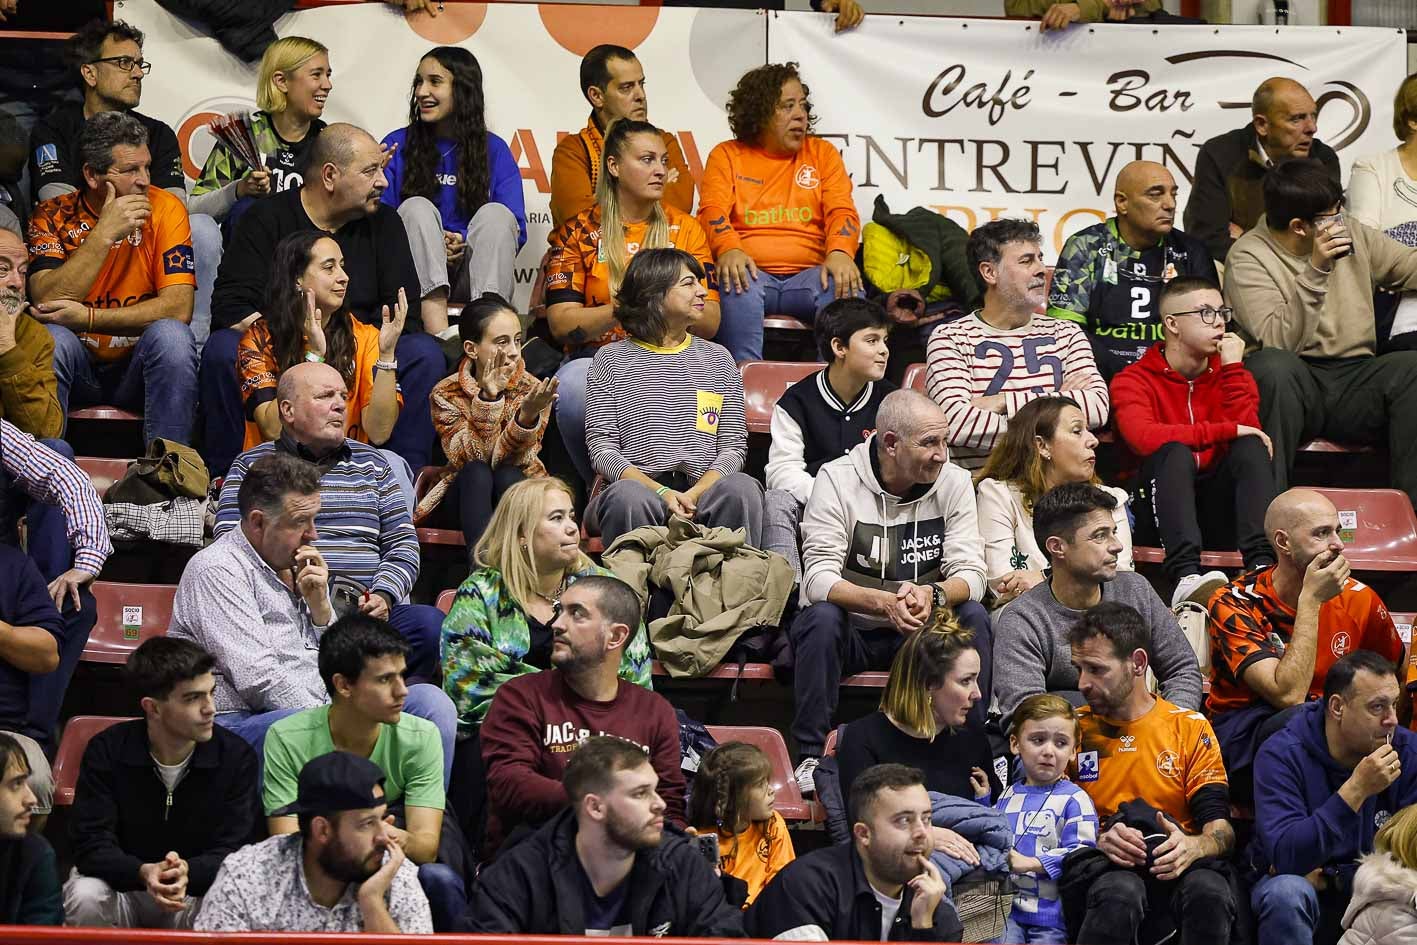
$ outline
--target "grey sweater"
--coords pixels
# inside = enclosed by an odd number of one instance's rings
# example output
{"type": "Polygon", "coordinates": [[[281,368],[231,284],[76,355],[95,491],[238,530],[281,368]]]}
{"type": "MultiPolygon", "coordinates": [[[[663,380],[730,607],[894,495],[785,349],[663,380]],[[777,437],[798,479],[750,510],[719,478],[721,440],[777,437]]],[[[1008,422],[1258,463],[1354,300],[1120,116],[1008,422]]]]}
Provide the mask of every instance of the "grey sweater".
{"type": "MultiPolygon", "coordinates": [[[[1077,693],[1079,676],[1071,661],[1067,634],[1084,612],[1061,605],[1052,594],[1051,583],[1045,580],[1002,609],[994,629],[993,690],[1006,720],[1026,696],[1043,692],[1077,693]]],[[[1194,653],[1176,621],[1144,577],[1132,572],[1118,572],[1116,578],[1102,586],[1102,600],[1125,604],[1139,611],[1152,630],[1151,666],[1159,682],[1162,698],[1180,707],[1198,711],[1202,703],[1202,678],[1194,653]]]]}

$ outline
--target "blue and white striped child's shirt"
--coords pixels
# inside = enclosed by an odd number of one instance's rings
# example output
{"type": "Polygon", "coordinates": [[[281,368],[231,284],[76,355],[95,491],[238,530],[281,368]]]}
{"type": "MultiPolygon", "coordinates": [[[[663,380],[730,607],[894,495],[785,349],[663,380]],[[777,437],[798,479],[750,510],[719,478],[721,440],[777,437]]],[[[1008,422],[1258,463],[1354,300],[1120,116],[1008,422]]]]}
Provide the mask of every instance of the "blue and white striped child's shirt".
{"type": "Polygon", "coordinates": [[[1043,879],[1034,874],[1012,874],[1015,891],[1011,917],[1019,925],[1065,929],[1057,885],[1064,857],[1075,849],[1097,845],[1098,818],[1092,801],[1082,789],[1065,778],[1050,787],[1027,786],[1021,783],[1007,787],[994,806],[1008,817],[1014,837],[1014,847],[1020,854],[1037,858],[1043,865],[1048,878],[1043,879]]]}

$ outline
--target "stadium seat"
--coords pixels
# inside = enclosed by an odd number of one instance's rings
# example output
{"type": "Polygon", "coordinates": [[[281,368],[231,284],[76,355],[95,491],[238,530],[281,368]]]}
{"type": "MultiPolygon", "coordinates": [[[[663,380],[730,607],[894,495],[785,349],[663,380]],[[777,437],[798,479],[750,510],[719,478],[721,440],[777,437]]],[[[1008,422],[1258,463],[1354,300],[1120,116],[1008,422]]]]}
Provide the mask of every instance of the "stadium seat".
{"type": "MultiPolygon", "coordinates": [[[[775,679],[771,664],[765,663],[744,663],[740,677],[739,666],[736,662],[724,662],[715,667],[709,674],[693,678],[726,680],[731,682],[739,680],[770,681],[775,679]]],[[[671,676],[659,660],[653,660],[652,665],[652,675],[667,678],[671,676]]]]}
{"type": "Polygon", "coordinates": [[[127,459],[100,457],[80,456],[75,459],[76,464],[88,475],[96,491],[102,498],[110,486],[122,479],[131,461],[127,459]]]}
{"type": "Polygon", "coordinates": [[[67,806],[73,803],[75,789],[84,752],[91,738],[113,725],[130,719],[126,717],[96,716],[74,716],[64,724],[61,741],[52,768],[55,790],[53,801],[54,806],[67,806]]]}
{"type": "Polygon", "coordinates": [[[764,328],[770,330],[812,332],[811,326],[793,317],[784,315],[766,315],[764,319],[764,328]]]}
{"type": "Polygon", "coordinates": [[[115,406],[98,405],[70,410],[67,415],[69,419],[100,421],[121,421],[140,422],[143,418],[142,414],[132,412],[115,406]]]}
{"type": "Polygon", "coordinates": [[[902,387],[906,389],[913,389],[928,394],[926,387],[926,377],[927,371],[925,363],[915,363],[908,365],[902,379],[902,387]]]}
{"type": "MultiPolygon", "coordinates": [[[[458,529],[416,527],[416,531],[420,545],[436,545],[466,548],[466,542],[462,531],[458,529]]],[[[418,471],[414,485],[416,501],[420,501],[431,489],[438,476],[444,471],[445,467],[425,466],[418,471]]]]}
{"type": "Polygon", "coordinates": [[[845,678],[842,682],[842,687],[855,688],[873,688],[882,689],[886,686],[890,673],[886,671],[868,671],[845,678]]]}
{"type": "Polygon", "coordinates": [[[824,365],[819,362],[794,362],[748,361],[739,365],[744,387],[747,426],[749,433],[766,434],[770,432],[771,417],[776,403],[790,386],[820,370],[824,365]]]}
{"type": "Polygon", "coordinates": [[[97,605],[97,621],[81,657],[82,661],[109,664],[121,664],[146,639],[167,634],[176,587],[172,585],[133,584],[98,581],[91,586],[97,605]]]}
{"type": "Polygon", "coordinates": [[[772,767],[772,785],[777,793],[773,808],[789,821],[805,821],[810,819],[810,807],[803,799],[793,773],[793,769],[783,737],[776,729],[759,726],[734,726],[708,725],[707,729],[718,744],[734,741],[741,741],[755,745],[767,755],[772,767]]]}
{"type": "Polygon", "coordinates": [[[441,592],[438,596],[436,601],[436,605],[445,615],[449,613],[456,594],[456,590],[450,589],[441,592]]]}

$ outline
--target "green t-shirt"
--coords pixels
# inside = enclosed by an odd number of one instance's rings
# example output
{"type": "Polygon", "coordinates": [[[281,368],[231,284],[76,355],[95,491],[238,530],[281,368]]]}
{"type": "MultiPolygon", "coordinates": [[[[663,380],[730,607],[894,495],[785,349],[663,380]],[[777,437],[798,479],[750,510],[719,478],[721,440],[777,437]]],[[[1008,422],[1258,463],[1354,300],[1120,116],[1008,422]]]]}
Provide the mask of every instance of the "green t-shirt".
{"type": "MultiPolygon", "coordinates": [[[[443,764],[441,739],[435,724],[402,712],[396,725],[381,724],[379,736],[369,757],[385,775],[384,789],[387,803],[401,802],[407,806],[444,810],[443,764]]],[[[281,720],[270,727],[265,739],[264,788],[263,799],[266,816],[296,800],[299,772],[308,761],[335,750],[330,734],[328,717],[330,707],[326,705],[302,711],[281,720]]]]}

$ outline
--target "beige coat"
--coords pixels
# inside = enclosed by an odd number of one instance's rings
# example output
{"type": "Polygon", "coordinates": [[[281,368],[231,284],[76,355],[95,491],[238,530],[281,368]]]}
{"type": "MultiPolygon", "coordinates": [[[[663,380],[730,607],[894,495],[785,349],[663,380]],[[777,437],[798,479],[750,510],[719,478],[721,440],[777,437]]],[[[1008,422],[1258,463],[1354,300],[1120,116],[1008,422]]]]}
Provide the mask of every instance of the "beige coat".
{"type": "Polygon", "coordinates": [[[1417,870],[1405,867],[1389,853],[1375,852],[1364,857],[1354,879],[1354,891],[1342,923],[1345,930],[1339,945],[1417,945],[1417,870]]]}

